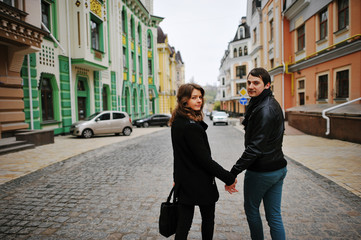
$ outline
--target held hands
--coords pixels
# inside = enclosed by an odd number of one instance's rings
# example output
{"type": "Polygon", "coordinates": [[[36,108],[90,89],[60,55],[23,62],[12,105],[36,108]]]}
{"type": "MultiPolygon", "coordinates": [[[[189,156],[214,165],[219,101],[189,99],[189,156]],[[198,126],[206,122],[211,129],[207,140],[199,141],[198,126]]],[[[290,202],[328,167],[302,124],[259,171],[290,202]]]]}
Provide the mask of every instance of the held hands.
{"type": "Polygon", "coordinates": [[[229,192],[231,194],[239,191],[236,189],[237,178],[236,180],[235,178],[235,182],[231,185],[229,186],[225,185],[225,190],[229,192]]]}

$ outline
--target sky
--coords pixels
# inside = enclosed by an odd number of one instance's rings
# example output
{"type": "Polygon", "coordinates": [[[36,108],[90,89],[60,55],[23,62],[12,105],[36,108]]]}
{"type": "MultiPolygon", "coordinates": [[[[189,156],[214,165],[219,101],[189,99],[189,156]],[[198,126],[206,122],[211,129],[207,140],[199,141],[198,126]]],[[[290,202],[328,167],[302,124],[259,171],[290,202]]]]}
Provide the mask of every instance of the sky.
{"type": "Polygon", "coordinates": [[[188,82],[193,78],[195,82],[203,86],[207,84],[213,85],[217,84],[217,78],[219,74],[220,63],[228,44],[234,37],[242,17],[246,15],[246,10],[247,0],[154,0],[153,5],[153,15],[165,18],[159,25],[164,33],[168,35],[168,42],[176,51],[180,51],[185,67],[185,81],[188,82]]]}

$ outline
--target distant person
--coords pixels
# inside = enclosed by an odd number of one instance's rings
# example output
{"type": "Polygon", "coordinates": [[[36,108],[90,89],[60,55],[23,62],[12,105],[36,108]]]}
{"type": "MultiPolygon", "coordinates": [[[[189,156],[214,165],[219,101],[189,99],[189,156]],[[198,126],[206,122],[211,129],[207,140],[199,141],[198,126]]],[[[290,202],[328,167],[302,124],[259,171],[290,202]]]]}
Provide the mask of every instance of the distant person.
{"type": "MultiPolygon", "coordinates": [[[[236,176],[244,170],[246,170],[244,181],[244,207],[252,239],[255,240],[264,240],[262,221],[260,215],[259,209],[262,199],[272,239],[277,240],[281,240],[285,239],[285,232],[281,215],[281,202],[283,182],[287,172],[286,163],[282,150],[282,146],[284,130],[284,120],[282,110],[278,102],[274,98],[270,89],[271,79],[269,74],[264,68],[255,68],[247,75],[247,88],[248,94],[251,98],[243,122],[245,133],[245,149],[242,155],[230,171],[236,176]]],[[[230,191],[233,186],[225,186],[226,190],[230,191]]]]}
{"type": "Polygon", "coordinates": [[[175,237],[176,240],[180,240],[187,239],[188,234],[192,224],[195,205],[199,206],[202,219],[202,240],[208,240],[213,239],[215,211],[215,204],[218,200],[219,196],[215,180],[216,177],[223,181],[226,185],[233,185],[230,188],[230,193],[237,191],[235,188],[236,179],[234,175],[227,171],[212,159],[211,152],[206,132],[207,124],[203,121],[204,91],[202,87],[196,84],[191,83],[181,85],[178,90],[177,97],[177,105],[173,112],[170,122],[171,126],[171,132],[174,160],[174,174],[175,192],[179,202],[177,227],[175,237]]]}

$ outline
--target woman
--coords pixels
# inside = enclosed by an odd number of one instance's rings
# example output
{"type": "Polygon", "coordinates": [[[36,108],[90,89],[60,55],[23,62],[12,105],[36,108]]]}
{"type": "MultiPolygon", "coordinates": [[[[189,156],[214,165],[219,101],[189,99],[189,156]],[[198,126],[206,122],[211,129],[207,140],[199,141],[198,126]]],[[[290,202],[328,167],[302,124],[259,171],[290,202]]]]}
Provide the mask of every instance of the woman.
{"type": "Polygon", "coordinates": [[[202,239],[212,239],[214,228],[215,204],[219,197],[215,179],[216,177],[223,181],[228,186],[232,185],[230,193],[237,191],[234,187],[236,182],[235,176],[227,171],[212,159],[209,145],[207,135],[205,131],[208,126],[203,120],[203,115],[202,111],[204,104],[203,98],[204,94],[203,88],[196,84],[182,84],[178,90],[177,99],[177,105],[170,120],[172,141],[174,158],[174,178],[176,195],[179,204],[178,213],[178,219],[175,240],[187,239],[188,233],[191,227],[195,205],[199,206],[202,218],[202,239]]]}

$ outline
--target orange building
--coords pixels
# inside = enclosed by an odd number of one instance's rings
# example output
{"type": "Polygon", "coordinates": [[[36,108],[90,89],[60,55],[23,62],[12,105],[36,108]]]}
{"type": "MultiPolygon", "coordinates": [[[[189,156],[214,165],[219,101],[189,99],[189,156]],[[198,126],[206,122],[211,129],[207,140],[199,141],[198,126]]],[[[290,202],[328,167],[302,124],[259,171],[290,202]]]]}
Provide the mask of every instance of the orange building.
{"type": "Polygon", "coordinates": [[[314,104],[333,104],[342,103],[357,98],[361,96],[360,72],[361,60],[361,10],[361,2],[357,0],[343,0],[299,1],[285,1],[281,7],[281,1],[268,1],[266,5],[262,7],[263,25],[267,28],[265,32],[264,49],[268,50],[267,56],[263,66],[270,70],[272,76],[274,93],[277,99],[281,102],[284,109],[296,106],[314,104]],[[276,41],[272,52],[282,52],[277,56],[270,54],[270,44],[276,33],[282,41],[276,41]],[[282,31],[275,31],[278,27],[282,31]]]}

